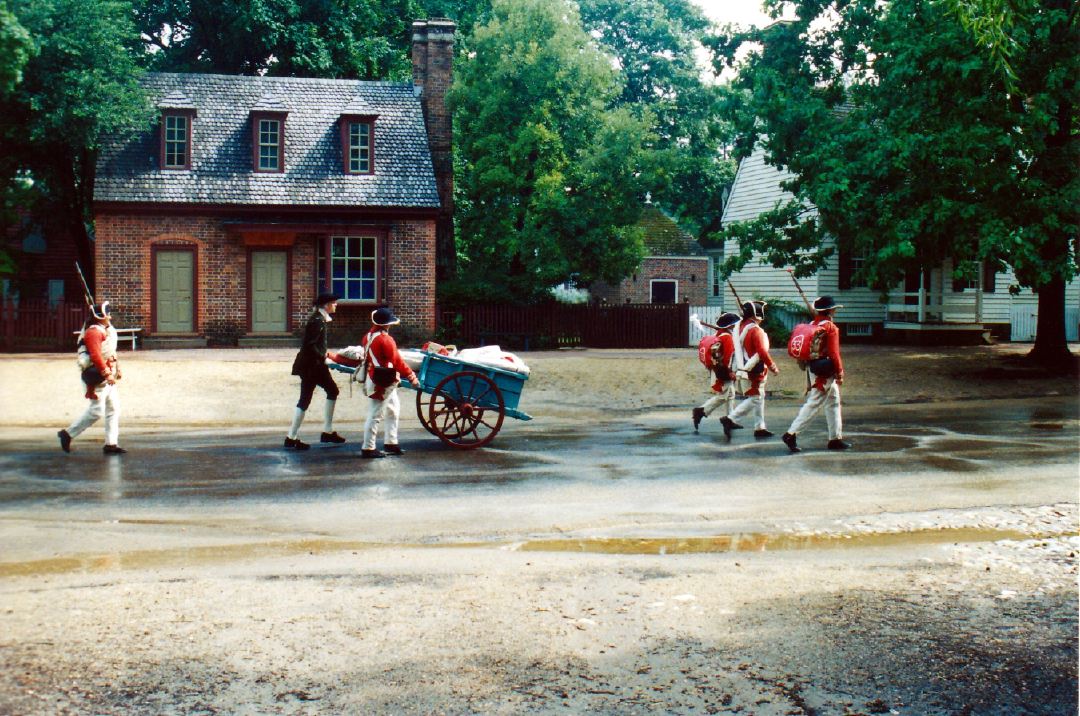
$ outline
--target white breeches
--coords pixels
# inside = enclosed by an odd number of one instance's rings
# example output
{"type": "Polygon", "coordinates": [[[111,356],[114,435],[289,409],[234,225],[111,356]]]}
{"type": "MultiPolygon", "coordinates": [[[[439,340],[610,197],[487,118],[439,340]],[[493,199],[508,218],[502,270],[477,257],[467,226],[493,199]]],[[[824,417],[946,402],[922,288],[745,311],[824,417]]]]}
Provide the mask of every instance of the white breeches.
{"type": "Polygon", "coordinates": [[[368,414],[364,429],[364,439],[362,449],[371,450],[375,449],[377,434],[384,415],[387,419],[384,434],[384,444],[398,444],[398,435],[400,407],[397,385],[383,390],[384,400],[376,400],[369,397],[368,414]]]}
{"type": "Polygon", "coordinates": [[[706,417],[722,404],[726,405],[725,414],[730,413],[734,403],[735,392],[734,391],[734,381],[728,381],[720,392],[716,392],[701,406],[706,417]]]}
{"type": "Polygon", "coordinates": [[[825,391],[811,387],[806,401],[795,418],[787,432],[797,435],[824,406],[830,440],[842,438],[841,398],[839,386],[834,379],[830,379],[825,382],[825,391]]]}
{"type": "MultiPolygon", "coordinates": [[[[734,422],[738,423],[742,417],[752,413],[756,419],[754,425],[755,429],[766,430],[765,415],[765,404],[766,386],[768,375],[766,371],[758,387],[758,394],[746,396],[734,409],[729,411],[728,418],[734,422]]],[[[749,391],[755,385],[751,381],[749,391]]]]}
{"type": "Polygon", "coordinates": [[[117,445],[119,434],[120,400],[117,385],[110,385],[106,383],[95,389],[97,399],[88,401],[87,407],[83,414],[68,427],[67,431],[73,438],[79,435],[96,422],[103,416],[105,420],[105,442],[109,445],[117,445]]]}

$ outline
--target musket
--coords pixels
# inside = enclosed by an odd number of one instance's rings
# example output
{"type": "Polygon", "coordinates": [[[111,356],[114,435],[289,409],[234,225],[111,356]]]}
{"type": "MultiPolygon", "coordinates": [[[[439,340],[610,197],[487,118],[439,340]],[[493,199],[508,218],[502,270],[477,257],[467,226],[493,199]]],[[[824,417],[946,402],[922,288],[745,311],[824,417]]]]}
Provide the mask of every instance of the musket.
{"type": "Polygon", "coordinates": [[[728,278],[727,283],[733,294],[737,302],[739,310],[741,313],[743,303],[731,281],[728,278]]]}
{"type": "Polygon", "coordinates": [[[95,303],[93,295],[89,287],[78,261],[76,259],[75,265],[84,290],[84,298],[88,306],[92,312],[94,311],[95,303]]]}
{"type": "Polygon", "coordinates": [[[811,304],[802,289],[794,274],[793,269],[788,268],[787,271],[791,277],[811,316],[815,315],[815,312],[811,304]]]}

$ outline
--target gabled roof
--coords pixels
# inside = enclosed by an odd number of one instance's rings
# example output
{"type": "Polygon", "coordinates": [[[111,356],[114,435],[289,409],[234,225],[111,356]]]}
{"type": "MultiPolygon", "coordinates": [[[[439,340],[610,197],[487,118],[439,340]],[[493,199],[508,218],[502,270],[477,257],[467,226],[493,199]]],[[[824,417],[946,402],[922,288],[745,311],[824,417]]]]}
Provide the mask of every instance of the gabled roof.
{"type": "Polygon", "coordinates": [[[166,108],[192,108],[198,111],[193,122],[194,149],[191,170],[161,170],[159,123],[131,138],[105,140],[97,166],[94,201],[286,206],[290,205],[437,208],[439,203],[421,105],[411,83],[195,74],[149,73],[141,80],[155,106],[166,108]],[[254,173],[252,163],[251,111],[271,108],[287,112],[284,173],[254,173]],[[345,175],[337,119],[362,105],[367,115],[377,115],[373,147],[375,173],[370,175],[345,175]]]}
{"type": "Polygon", "coordinates": [[[637,225],[644,229],[644,242],[647,256],[658,257],[671,256],[669,257],[702,256],[707,254],[697,241],[688,233],[679,228],[676,222],[653,204],[647,204],[637,225]]]}

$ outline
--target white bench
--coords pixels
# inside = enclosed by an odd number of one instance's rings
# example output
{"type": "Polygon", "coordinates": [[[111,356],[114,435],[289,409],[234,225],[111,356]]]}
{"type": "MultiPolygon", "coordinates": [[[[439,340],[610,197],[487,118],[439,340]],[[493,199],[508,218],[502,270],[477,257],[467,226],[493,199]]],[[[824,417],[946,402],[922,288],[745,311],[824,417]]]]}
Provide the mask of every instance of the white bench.
{"type": "MultiPolygon", "coordinates": [[[[131,328],[119,328],[115,329],[118,335],[118,341],[126,340],[130,339],[131,343],[131,350],[135,352],[136,348],[138,334],[142,331],[142,327],[135,327],[131,328]]],[[[73,335],[77,335],[82,331],[73,331],[73,335]]]]}

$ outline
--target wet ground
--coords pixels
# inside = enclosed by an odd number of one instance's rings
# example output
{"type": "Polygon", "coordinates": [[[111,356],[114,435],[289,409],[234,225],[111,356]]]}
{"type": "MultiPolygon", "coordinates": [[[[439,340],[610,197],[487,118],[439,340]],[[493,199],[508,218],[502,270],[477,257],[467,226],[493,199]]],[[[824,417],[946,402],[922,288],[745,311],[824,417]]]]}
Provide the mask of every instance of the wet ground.
{"type": "MultiPolygon", "coordinates": [[[[0,432],[0,588],[8,607],[0,617],[0,713],[76,713],[751,713],[1076,714],[1076,515],[1080,408],[1074,397],[850,407],[845,413],[851,452],[827,452],[821,425],[799,437],[805,452],[791,456],[777,438],[759,442],[742,429],[728,442],[714,419],[694,434],[686,407],[505,424],[490,449],[452,451],[409,418],[402,425],[403,458],[360,460],[356,424],[337,425],[351,442],[300,453],[281,450],[279,429],[124,429],[125,456],[103,457],[94,427],[64,455],[49,430],[22,428],[0,432]],[[345,665],[311,649],[309,639],[328,639],[354,658],[345,665]]],[[[773,428],[787,424],[798,405],[780,401],[770,407],[773,428]]]]}

